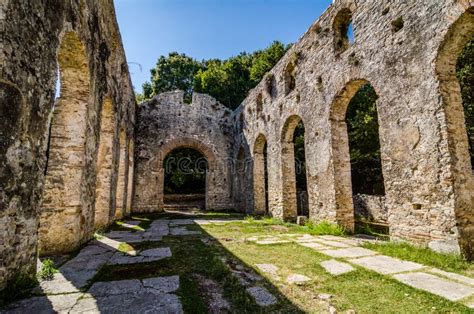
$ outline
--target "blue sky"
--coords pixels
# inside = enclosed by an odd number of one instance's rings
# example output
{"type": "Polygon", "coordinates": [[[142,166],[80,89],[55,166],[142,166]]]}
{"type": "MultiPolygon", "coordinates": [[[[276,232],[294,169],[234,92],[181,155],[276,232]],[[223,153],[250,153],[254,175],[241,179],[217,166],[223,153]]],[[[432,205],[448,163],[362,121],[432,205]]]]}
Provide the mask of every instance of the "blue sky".
{"type": "Polygon", "coordinates": [[[286,44],[296,41],[330,4],[333,0],[114,0],[118,20],[135,89],[140,93],[142,83],[150,79],[150,69],[154,67],[159,56],[174,51],[186,54],[199,60],[213,58],[219,58],[224,59],[244,51],[251,52],[255,50],[264,48],[275,40],[279,40],[286,44]]]}

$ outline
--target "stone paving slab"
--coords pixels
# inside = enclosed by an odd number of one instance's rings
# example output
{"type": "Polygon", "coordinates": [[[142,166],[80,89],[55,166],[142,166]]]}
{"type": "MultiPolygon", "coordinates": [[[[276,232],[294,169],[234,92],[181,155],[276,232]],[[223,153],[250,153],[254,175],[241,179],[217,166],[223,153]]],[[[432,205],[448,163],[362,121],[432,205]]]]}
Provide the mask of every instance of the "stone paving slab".
{"type": "Polygon", "coordinates": [[[430,274],[419,272],[414,273],[398,274],[394,275],[394,278],[405,284],[406,284],[415,288],[423,290],[442,297],[452,301],[458,301],[462,299],[466,298],[474,294],[474,288],[458,283],[447,280],[430,274]]]}
{"type": "Polygon", "coordinates": [[[88,291],[89,294],[94,297],[102,297],[116,295],[133,293],[137,293],[143,290],[143,286],[140,280],[136,279],[126,280],[106,282],[98,282],[94,283],[88,291]]]}
{"type": "Polygon", "coordinates": [[[291,243],[291,241],[287,240],[271,240],[265,239],[267,240],[260,240],[255,242],[256,244],[263,245],[283,244],[284,243],[291,243]]]}
{"type": "Polygon", "coordinates": [[[160,293],[169,293],[174,292],[179,289],[179,276],[174,276],[160,277],[144,279],[142,281],[144,288],[148,289],[152,289],[160,293]]]}
{"type": "Polygon", "coordinates": [[[434,273],[454,280],[468,285],[474,286],[474,278],[467,277],[459,274],[448,272],[439,269],[433,268],[429,270],[432,273],[434,273]]]}
{"type": "Polygon", "coordinates": [[[71,293],[73,294],[55,295],[45,296],[28,298],[11,304],[8,308],[4,310],[0,310],[0,313],[16,313],[20,314],[29,313],[67,313],[75,305],[78,300],[83,294],[81,293],[71,293]]]}
{"type": "Polygon", "coordinates": [[[276,297],[271,294],[266,288],[260,287],[250,287],[246,289],[249,294],[253,297],[258,305],[263,307],[273,305],[277,303],[277,301],[276,297]]]}
{"type": "Polygon", "coordinates": [[[92,297],[87,297],[80,299],[72,309],[70,313],[103,313],[107,314],[126,313],[183,313],[182,305],[178,297],[172,294],[156,294],[145,292],[146,293],[113,295],[111,296],[94,298],[92,297]]]}
{"type": "Polygon", "coordinates": [[[364,248],[358,247],[353,247],[351,248],[346,248],[333,250],[329,250],[321,251],[322,253],[332,257],[339,258],[353,258],[367,256],[376,255],[377,253],[373,251],[364,248]]]}
{"type": "Polygon", "coordinates": [[[321,243],[327,246],[341,248],[348,248],[354,246],[352,245],[342,242],[331,240],[320,239],[316,239],[316,242],[321,243]]]}
{"type": "Polygon", "coordinates": [[[328,247],[316,242],[308,242],[306,243],[298,243],[302,246],[310,248],[317,250],[325,250],[329,249],[328,247]]]}
{"type": "Polygon", "coordinates": [[[156,248],[143,251],[138,254],[139,255],[134,256],[122,253],[123,252],[116,252],[113,256],[108,262],[108,265],[119,265],[134,264],[152,262],[158,261],[165,258],[173,256],[172,255],[170,248],[166,247],[167,248],[156,248]]]}
{"type": "Polygon", "coordinates": [[[203,233],[200,231],[189,230],[185,227],[173,227],[175,228],[170,228],[170,231],[171,235],[176,236],[197,235],[199,235],[203,233]]]}
{"type": "Polygon", "coordinates": [[[319,264],[325,269],[325,270],[331,274],[336,276],[344,274],[353,271],[354,269],[351,265],[346,263],[340,262],[336,260],[327,260],[329,261],[324,261],[319,264]]]}
{"type": "Polygon", "coordinates": [[[381,274],[392,274],[410,271],[420,270],[426,266],[417,263],[406,261],[401,260],[387,256],[380,255],[378,256],[372,256],[349,260],[350,262],[381,274]]]}

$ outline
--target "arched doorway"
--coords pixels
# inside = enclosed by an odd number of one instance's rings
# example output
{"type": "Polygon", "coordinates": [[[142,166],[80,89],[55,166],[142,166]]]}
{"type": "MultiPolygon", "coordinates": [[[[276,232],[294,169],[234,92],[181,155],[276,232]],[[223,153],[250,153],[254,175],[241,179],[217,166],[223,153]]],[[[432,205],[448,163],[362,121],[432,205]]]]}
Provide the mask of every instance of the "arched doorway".
{"type": "MultiPolygon", "coordinates": [[[[336,98],[331,110],[332,154],[333,160],[336,203],[336,220],[348,230],[354,230],[354,201],[358,204],[366,200],[376,198],[383,204],[385,191],[384,185],[380,150],[378,118],[376,101],[378,97],[373,87],[366,80],[356,80],[350,82],[336,98]]],[[[366,218],[361,212],[358,207],[357,212],[360,219],[366,218]]]]}
{"type": "Polygon", "coordinates": [[[451,158],[451,167],[454,190],[454,212],[456,221],[453,227],[457,229],[460,247],[466,257],[472,260],[474,256],[474,216],[472,211],[474,204],[474,189],[473,166],[471,162],[473,151],[469,144],[469,138],[472,144],[474,122],[473,117],[473,99],[472,90],[474,74],[472,72],[473,55],[472,48],[474,36],[474,7],[470,6],[449,29],[441,46],[437,57],[436,72],[440,83],[439,87],[442,97],[444,113],[446,118],[448,145],[451,158]]]}
{"type": "Polygon", "coordinates": [[[111,194],[113,167],[112,159],[114,131],[115,124],[114,119],[113,103],[110,98],[106,98],[102,105],[100,128],[100,138],[96,168],[97,173],[96,178],[96,190],[95,213],[95,228],[100,228],[108,225],[114,217],[110,217],[111,205],[111,194]]]}
{"type": "MultiPolygon", "coordinates": [[[[213,150],[203,143],[192,138],[177,138],[172,140],[171,140],[162,146],[157,154],[158,169],[157,176],[158,189],[156,198],[159,210],[163,210],[165,207],[165,176],[166,172],[165,165],[165,159],[169,156],[171,152],[186,149],[191,149],[195,155],[201,154],[203,158],[195,159],[195,163],[202,173],[202,169],[206,169],[204,176],[205,178],[205,187],[204,185],[205,200],[203,209],[210,210],[214,210],[221,206],[219,202],[221,201],[220,195],[222,187],[218,183],[217,176],[222,175],[223,171],[220,167],[226,166],[218,163],[213,150]]],[[[190,161],[186,158],[190,155],[185,153],[181,155],[184,157],[180,159],[184,165],[177,165],[175,166],[190,168],[191,166],[190,161]]],[[[175,159],[177,164],[179,161],[175,159]]],[[[190,207],[185,205],[184,207],[190,207]]]]}
{"type": "Polygon", "coordinates": [[[308,199],[307,190],[304,133],[304,124],[299,116],[293,115],[288,118],[285,123],[282,132],[282,150],[281,154],[282,166],[283,193],[284,213],[283,212],[284,219],[294,220],[298,216],[304,216],[309,217],[308,199]]]}
{"type": "Polygon", "coordinates": [[[45,254],[59,252],[67,252],[75,249],[81,242],[85,219],[82,206],[82,182],[85,159],[85,150],[87,119],[87,112],[90,90],[90,75],[85,46],[75,32],[69,32],[63,35],[58,56],[58,61],[61,83],[60,95],[55,104],[51,120],[49,144],[48,148],[47,165],[45,172],[45,185],[40,220],[39,239],[40,253],[45,254]]]}
{"type": "Polygon", "coordinates": [[[165,158],[163,167],[164,169],[164,202],[165,206],[180,208],[195,208],[205,209],[206,183],[207,161],[203,154],[196,149],[185,147],[173,149],[165,158]]]}
{"type": "Polygon", "coordinates": [[[254,209],[254,213],[258,215],[263,215],[268,214],[269,210],[268,205],[268,182],[267,159],[267,142],[265,136],[261,133],[257,138],[254,145],[253,156],[253,171],[254,209]]]}

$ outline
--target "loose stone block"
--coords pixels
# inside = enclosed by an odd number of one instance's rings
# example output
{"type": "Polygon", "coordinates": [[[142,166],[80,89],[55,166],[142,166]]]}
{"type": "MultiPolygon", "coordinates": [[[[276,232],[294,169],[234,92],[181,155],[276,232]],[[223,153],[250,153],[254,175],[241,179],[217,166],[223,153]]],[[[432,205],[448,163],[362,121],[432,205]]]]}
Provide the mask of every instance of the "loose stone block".
{"type": "Polygon", "coordinates": [[[305,283],[311,280],[312,279],[304,275],[298,274],[292,274],[287,277],[286,281],[291,284],[295,284],[300,285],[305,283]]]}
{"type": "Polygon", "coordinates": [[[266,273],[272,274],[273,275],[277,275],[278,269],[278,267],[272,264],[256,264],[257,268],[266,273]]]}
{"type": "Polygon", "coordinates": [[[330,249],[328,247],[323,245],[319,243],[313,242],[309,242],[307,243],[298,243],[302,246],[314,249],[319,251],[324,250],[330,249]]]}
{"type": "Polygon", "coordinates": [[[277,303],[277,299],[265,288],[261,287],[250,287],[246,289],[249,294],[253,297],[258,305],[263,307],[273,305],[277,303]]]}
{"type": "Polygon", "coordinates": [[[426,291],[445,298],[452,301],[458,301],[462,299],[466,298],[474,294],[474,288],[458,283],[451,281],[429,274],[420,272],[413,273],[401,274],[394,275],[394,278],[401,282],[418,289],[426,291]]]}
{"type": "Polygon", "coordinates": [[[328,261],[324,261],[319,264],[325,269],[325,270],[331,274],[336,276],[350,272],[354,270],[354,268],[349,264],[337,261],[338,260],[330,260],[328,261]]]}
{"type": "Polygon", "coordinates": [[[416,263],[407,261],[403,261],[398,259],[386,256],[380,255],[382,256],[373,256],[356,259],[351,259],[350,262],[371,270],[381,274],[393,274],[402,272],[418,270],[424,267],[423,265],[416,263]]]}

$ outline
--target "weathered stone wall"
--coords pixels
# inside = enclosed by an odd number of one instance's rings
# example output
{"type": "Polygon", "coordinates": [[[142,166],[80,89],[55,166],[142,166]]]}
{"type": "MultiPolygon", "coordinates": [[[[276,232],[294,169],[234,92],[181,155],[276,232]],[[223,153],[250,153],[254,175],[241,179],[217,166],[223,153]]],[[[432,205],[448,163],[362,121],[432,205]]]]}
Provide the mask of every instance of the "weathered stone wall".
{"type": "Polygon", "coordinates": [[[460,246],[468,256],[472,254],[474,239],[474,189],[459,88],[454,74],[457,56],[474,32],[473,2],[457,0],[437,1],[428,0],[403,1],[336,0],[249,95],[234,115],[236,130],[243,129],[243,136],[236,136],[235,153],[244,144],[254,156],[254,182],[262,182],[255,174],[263,172],[255,164],[259,156],[262,136],[268,144],[269,210],[275,217],[288,218],[294,216],[294,178],[291,162],[287,157],[293,154],[287,140],[296,119],[302,119],[305,126],[305,140],[310,217],[313,221],[328,220],[337,222],[352,231],[354,224],[354,211],[350,174],[350,162],[345,115],[349,101],[362,85],[369,83],[374,87],[379,97],[377,104],[383,172],[391,236],[427,244],[438,250],[459,251],[460,246]],[[355,42],[351,44],[341,33],[351,16],[355,35],[355,42]]]}
{"type": "Polygon", "coordinates": [[[172,150],[185,147],[196,149],[208,160],[208,171],[206,177],[206,210],[219,210],[233,208],[231,193],[232,186],[231,181],[232,152],[233,130],[230,111],[210,96],[194,93],[191,105],[183,103],[183,91],[176,91],[161,94],[149,101],[141,104],[137,111],[136,145],[135,166],[135,190],[133,211],[138,212],[150,212],[163,210],[164,178],[163,160],[172,150]]]}
{"type": "Polygon", "coordinates": [[[379,223],[387,223],[388,219],[388,210],[385,204],[385,197],[383,196],[372,195],[358,194],[353,195],[354,211],[356,220],[359,219],[363,219],[379,223]]]}
{"type": "Polygon", "coordinates": [[[0,2],[0,225],[0,291],[9,283],[24,276],[31,277],[35,273],[38,241],[42,253],[70,251],[91,238],[94,228],[95,193],[104,197],[102,189],[108,190],[108,200],[101,200],[101,204],[109,202],[111,209],[115,209],[115,191],[118,169],[118,133],[121,127],[126,130],[127,137],[133,138],[135,113],[135,102],[112,0],[89,1],[75,0],[51,1],[13,1],[5,0],[0,2]],[[101,109],[107,105],[107,98],[112,104],[113,127],[101,132],[101,109]],[[111,162],[110,175],[100,175],[97,180],[111,180],[105,184],[96,184],[97,159],[104,161],[104,157],[111,162]],[[55,86],[59,71],[61,75],[61,97],[55,102],[55,86]],[[99,154],[99,145],[102,140],[109,143],[108,157],[99,154]],[[51,141],[48,160],[48,140],[51,124],[51,141]]]}

